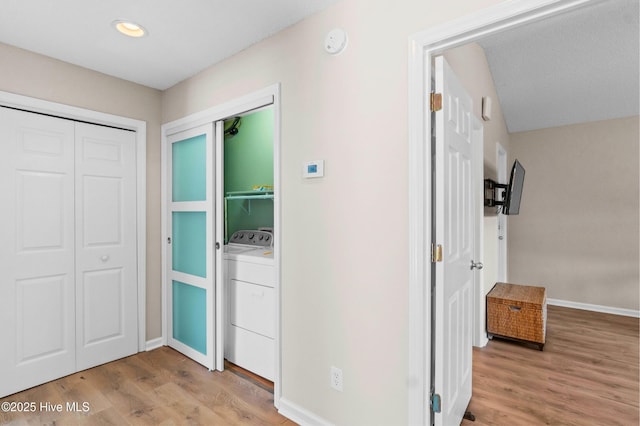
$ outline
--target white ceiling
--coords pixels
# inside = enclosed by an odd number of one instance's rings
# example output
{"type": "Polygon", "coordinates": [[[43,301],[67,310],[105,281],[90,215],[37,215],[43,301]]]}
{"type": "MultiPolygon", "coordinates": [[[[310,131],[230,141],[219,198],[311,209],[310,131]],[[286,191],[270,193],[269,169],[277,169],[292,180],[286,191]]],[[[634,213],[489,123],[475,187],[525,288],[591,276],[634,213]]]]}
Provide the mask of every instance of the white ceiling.
{"type": "Polygon", "coordinates": [[[339,0],[125,0],[0,0],[0,42],[15,46],[157,89],[165,89],[275,33],[334,3],[339,0]],[[110,24],[117,19],[129,19],[148,29],[148,36],[138,39],[128,38],[115,31],[110,24]]]}
{"type": "MultiPolygon", "coordinates": [[[[340,0],[107,0],[0,0],[0,42],[8,44],[151,87],[163,90],[340,0]],[[130,19],[146,27],[150,35],[140,39],[130,39],[116,32],[110,24],[116,19],[130,19]]],[[[495,35],[479,42],[485,49],[509,131],[514,132],[639,114],[639,0],[606,0],[563,15],[495,35]]]]}
{"type": "Polygon", "coordinates": [[[607,119],[639,115],[640,82],[639,71],[640,57],[639,0],[610,0],[587,6],[575,11],[489,37],[479,42],[486,54],[509,132],[516,132],[607,119]]]}

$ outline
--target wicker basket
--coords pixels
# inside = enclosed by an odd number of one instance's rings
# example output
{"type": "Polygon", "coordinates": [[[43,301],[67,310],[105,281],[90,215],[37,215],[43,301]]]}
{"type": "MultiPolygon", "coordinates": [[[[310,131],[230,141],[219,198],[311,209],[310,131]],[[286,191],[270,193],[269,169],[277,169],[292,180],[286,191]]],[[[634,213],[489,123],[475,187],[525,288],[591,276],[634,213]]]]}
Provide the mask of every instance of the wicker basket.
{"type": "Polygon", "coordinates": [[[546,291],[544,287],[538,287],[501,283],[497,283],[487,296],[487,331],[490,338],[497,336],[537,343],[542,351],[545,342],[546,334],[546,291]]]}

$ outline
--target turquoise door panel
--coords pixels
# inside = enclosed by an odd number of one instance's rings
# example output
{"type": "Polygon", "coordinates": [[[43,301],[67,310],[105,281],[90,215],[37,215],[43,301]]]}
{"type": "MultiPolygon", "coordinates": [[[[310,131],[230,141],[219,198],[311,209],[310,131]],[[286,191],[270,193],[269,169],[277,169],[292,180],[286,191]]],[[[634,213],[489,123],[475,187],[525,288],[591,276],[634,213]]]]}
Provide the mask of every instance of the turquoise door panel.
{"type": "Polygon", "coordinates": [[[206,355],[207,351],[206,295],[206,290],[177,281],[172,281],[173,313],[173,338],[196,350],[201,353],[206,355]]]}
{"type": "Polygon", "coordinates": [[[172,270],[181,272],[206,278],[206,212],[174,212],[172,214],[172,255],[173,259],[172,270]]]}
{"type": "Polygon", "coordinates": [[[189,201],[202,201],[206,200],[206,135],[203,134],[177,142],[172,144],[172,198],[174,202],[189,201]]]}
{"type": "Polygon", "coordinates": [[[211,350],[215,341],[216,323],[212,319],[215,312],[214,304],[216,265],[213,257],[215,205],[213,189],[215,170],[214,127],[210,123],[168,135],[166,149],[168,174],[167,193],[169,243],[167,255],[167,298],[171,300],[167,310],[171,327],[167,332],[168,344],[189,357],[211,369],[215,368],[215,351],[211,350]]]}

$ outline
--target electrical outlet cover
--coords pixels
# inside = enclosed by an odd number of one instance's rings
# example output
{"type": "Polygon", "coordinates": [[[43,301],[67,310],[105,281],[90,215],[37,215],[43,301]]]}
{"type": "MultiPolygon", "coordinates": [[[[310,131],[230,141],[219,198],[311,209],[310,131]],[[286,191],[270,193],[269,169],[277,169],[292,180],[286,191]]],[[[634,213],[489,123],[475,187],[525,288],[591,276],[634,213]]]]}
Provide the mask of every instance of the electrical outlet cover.
{"type": "Polygon", "coordinates": [[[330,377],[331,387],[336,390],[342,392],[343,390],[343,379],[342,370],[336,367],[332,366],[331,369],[330,377]]]}

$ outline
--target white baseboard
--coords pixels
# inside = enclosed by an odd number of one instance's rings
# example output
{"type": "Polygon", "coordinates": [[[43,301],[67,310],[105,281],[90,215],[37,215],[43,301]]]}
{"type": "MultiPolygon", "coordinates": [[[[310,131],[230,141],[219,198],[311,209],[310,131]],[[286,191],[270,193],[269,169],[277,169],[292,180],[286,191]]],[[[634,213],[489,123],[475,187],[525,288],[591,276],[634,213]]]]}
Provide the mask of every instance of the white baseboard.
{"type": "Polygon", "coordinates": [[[550,305],[565,307],[584,310],[597,312],[618,315],[640,318],[640,310],[636,310],[612,307],[568,301],[556,299],[547,299],[547,304],[550,305]]]}
{"type": "Polygon", "coordinates": [[[156,349],[163,346],[163,341],[162,337],[161,337],[146,341],[146,351],[150,351],[154,349],[156,349]]]}
{"type": "Polygon", "coordinates": [[[278,412],[285,417],[286,417],[302,426],[334,426],[330,422],[301,407],[285,398],[280,398],[279,403],[279,408],[278,412]]]}

